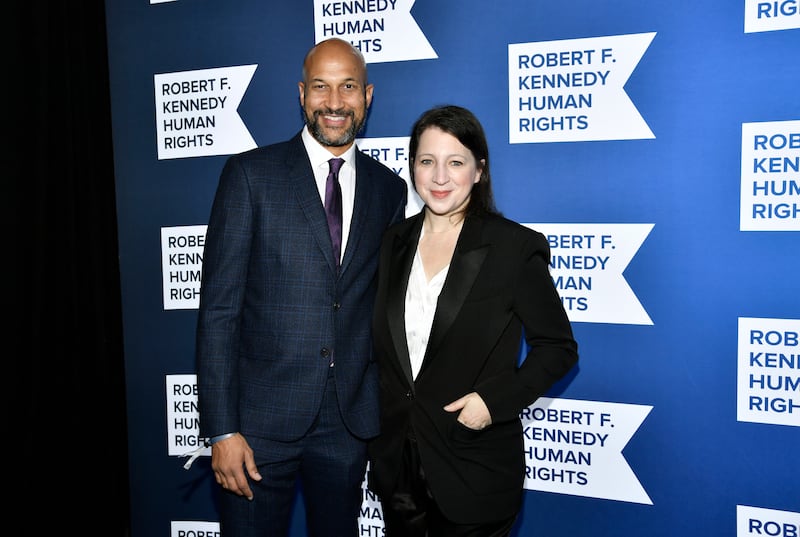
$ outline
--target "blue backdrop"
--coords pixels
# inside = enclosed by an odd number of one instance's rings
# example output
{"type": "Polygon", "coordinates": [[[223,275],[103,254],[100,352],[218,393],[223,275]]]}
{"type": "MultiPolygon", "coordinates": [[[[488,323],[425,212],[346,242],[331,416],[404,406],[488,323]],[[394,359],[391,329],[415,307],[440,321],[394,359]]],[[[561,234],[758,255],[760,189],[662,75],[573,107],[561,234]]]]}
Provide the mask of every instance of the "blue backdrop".
{"type": "MultiPolygon", "coordinates": [[[[372,0],[280,2],[186,0],[135,2],[106,0],[129,422],[132,537],[217,535],[218,528],[207,449],[187,471],[184,457],[198,446],[194,362],[194,333],[204,230],[221,168],[228,154],[288,138],[302,127],[297,91],[302,57],[314,42],[336,34],[358,44],[366,56],[376,96],[359,147],[407,177],[405,151],[410,125],[423,110],[438,103],[468,106],[484,123],[490,144],[496,202],[506,216],[547,233],[554,255],[552,270],[580,345],[581,363],[573,374],[523,414],[530,471],[517,536],[796,536],[800,534],[800,344],[800,286],[797,265],[800,246],[800,19],[797,0],[692,2],[469,0],[372,0]]],[[[380,510],[365,489],[362,535],[381,535],[380,510]]],[[[304,535],[303,506],[299,502],[292,536],[304,535]]]]}

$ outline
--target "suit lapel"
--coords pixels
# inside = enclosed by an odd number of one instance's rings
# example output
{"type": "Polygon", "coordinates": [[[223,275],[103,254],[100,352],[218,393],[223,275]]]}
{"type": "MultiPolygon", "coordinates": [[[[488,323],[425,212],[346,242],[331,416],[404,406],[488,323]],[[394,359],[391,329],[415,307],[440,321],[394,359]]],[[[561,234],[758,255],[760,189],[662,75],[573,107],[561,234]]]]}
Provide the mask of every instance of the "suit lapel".
{"type": "Polygon", "coordinates": [[[420,374],[424,371],[428,357],[435,354],[454,322],[477,276],[489,250],[489,245],[482,242],[482,219],[468,217],[465,221],[461,232],[451,261],[446,280],[439,297],[432,325],[428,343],[420,374]]]}
{"type": "Polygon", "coordinates": [[[352,215],[347,244],[343,244],[344,252],[341,267],[341,274],[345,271],[353,259],[363,232],[373,227],[369,221],[369,210],[374,188],[374,182],[367,167],[362,165],[363,159],[368,158],[356,147],[355,155],[356,181],[352,215]]]}
{"type": "Polygon", "coordinates": [[[416,216],[412,217],[413,221],[407,228],[403,234],[397,236],[392,247],[392,254],[387,281],[395,281],[395,285],[390,285],[387,291],[387,316],[390,331],[399,363],[412,389],[414,385],[413,381],[405,327],[405,297],[413,261],[415,256],[417,243],[420,235],[423,218],[421,212],[416,216]]]}
{"type": "Polygon", "coordinates": [[[335,273],[337,269],[333,255],[330,235],[323,205],[317,187],[313,171],[300,134],[291,139],[292,148],[288,153],[286,164],[290,183],[295,192],[299,204],[309,224],[311,231],[331,270],[335,273]]]}

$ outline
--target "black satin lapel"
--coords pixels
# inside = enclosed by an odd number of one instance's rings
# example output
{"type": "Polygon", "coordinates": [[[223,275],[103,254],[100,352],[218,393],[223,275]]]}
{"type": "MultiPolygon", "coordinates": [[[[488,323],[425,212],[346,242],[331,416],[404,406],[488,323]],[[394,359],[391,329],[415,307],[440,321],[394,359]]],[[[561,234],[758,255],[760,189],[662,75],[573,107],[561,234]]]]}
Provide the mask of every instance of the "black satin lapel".
{"type": "Polygon", "coordinates": [[[416,246],[421,226],[412,226],[406,238],[398,237],[395,243],[391,261],[389,279],[393,283],[387,291],[387,314],[390,330],[399,362],[411,386],[413,387],[413,380],[406,336],[405,323],[405,297],[412,265],[416,251],[416,246]]]}
{"type": "Polygon", "coordinates": [[[362,153],[357,150],[355,154],[356,182],[353,210],[347,244],[342,244],[343,256],[340,270],[343,274],[354,257],[354,252],[358,251],[358,244],[363,234],[374,227],[374,223],[369,221],[371,202],[372,198],[375,194],[375,180],[364,166],[360,165],[362,153]]]}
{"type": "Polygon", "coordinates": [[[452,259],[445,284],[440,294],[430,334],[426,356],[435,353],[442,340],[452,325],[468,294],[478,274],[489,249],[488,245],[462,253],[456,251],[452,259]]]}
{"type": "Polygon", "coordinates": [[[425,357],[420,374],[424,371],[429,356],[436,353],[444,338],[451,328],[479,273],[490,248],[483,236],[483,221],[480,217],[468,216],[465,221],[455,248],[443,289],[440,293],[432,325],[425,357]]]}

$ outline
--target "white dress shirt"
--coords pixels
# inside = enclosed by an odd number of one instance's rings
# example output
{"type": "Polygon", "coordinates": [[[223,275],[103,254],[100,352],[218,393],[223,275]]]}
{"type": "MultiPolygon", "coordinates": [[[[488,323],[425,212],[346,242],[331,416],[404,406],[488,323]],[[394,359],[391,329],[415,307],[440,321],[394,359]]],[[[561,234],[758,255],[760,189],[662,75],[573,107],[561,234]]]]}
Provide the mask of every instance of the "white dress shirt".
{"type": "MultiPolygon", "coordinates": [[[[355,190],[355,154],[356,148],[355,144],[340,156],[344,161],[338,175],[342,194],[342,238],[341,257],[345,253],[353,211],[355,190]]],[[[315,175],[315,179],[320,197],[324,206],[326,182],[330,169],[328,161],[336,156],[314,139],[306,125],[302,132],[302,138],[315,175]]]]}
{"type": "MultiPolygon", "coordinates": [[[[428,281],[419,253],[417,248],[411,270],[405,300],[405,317],[406,337],[412,369],[412,378],[416,379],[422,363],[426,350],[439,295],[442,289],[449,270],[449,264],[428,281]]],[[[424,234],[424,229],[420,237],[424,234]]]]}

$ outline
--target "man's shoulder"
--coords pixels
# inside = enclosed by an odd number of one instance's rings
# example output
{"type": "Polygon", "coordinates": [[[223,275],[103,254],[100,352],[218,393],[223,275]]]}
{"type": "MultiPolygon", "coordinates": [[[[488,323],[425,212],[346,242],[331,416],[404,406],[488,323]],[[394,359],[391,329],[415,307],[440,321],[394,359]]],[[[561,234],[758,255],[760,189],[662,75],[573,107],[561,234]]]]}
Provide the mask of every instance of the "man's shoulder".
{"type": "Polygon", "coordinates": [[[232,158],[243,161],[269,159],[281,159],[295,152],[304,150],[301,139],[297,135],[289,139],[274,142],[241,152],[230,157],[232,158]]]}
{"type": "Polygon", "coordinates": [[[421,211],[418,213],[407,217],[389,226],[386,231],[386,236],[392,235],[393,236],[397,235],[404,236],[414,231],[415,227],[421,226],[420,220],[422,219],[424,213],[421,211]]]}
{"type": "Polygon", "coordinates": [[[361,171],[365,171],[372,176],[380,180],[376,184],[397,190],[398,195],[406,195],[407,188],[405,180],[396,172],[382,162],[361,152],[360,150],[356,149],[356,165],[361,171]]]}
{"type": "Polygon", "coordinates": [[[525,243],[532,243],[535,247],[540,248],[547,244],[547,239],[544,234],[529,226],[510,219],[499,214],[487,215],[479,218],[482,223],[484,231],[487,235],[491,236],[494,242],[506,242],[519,245],[525,243]]]}

